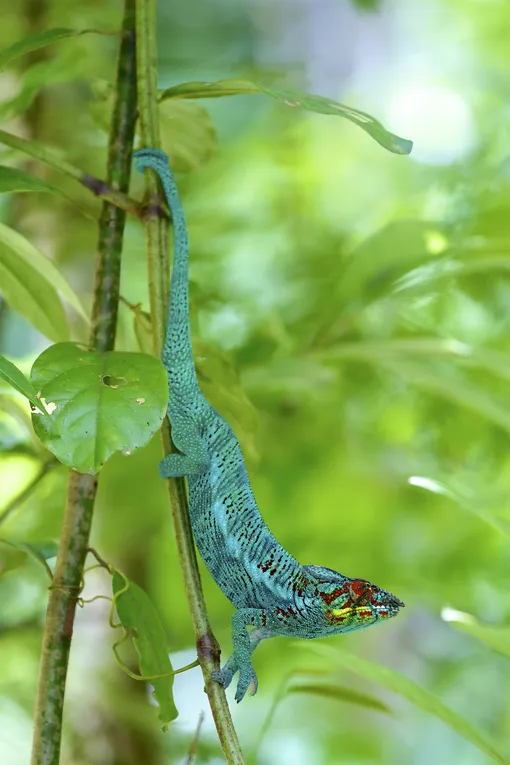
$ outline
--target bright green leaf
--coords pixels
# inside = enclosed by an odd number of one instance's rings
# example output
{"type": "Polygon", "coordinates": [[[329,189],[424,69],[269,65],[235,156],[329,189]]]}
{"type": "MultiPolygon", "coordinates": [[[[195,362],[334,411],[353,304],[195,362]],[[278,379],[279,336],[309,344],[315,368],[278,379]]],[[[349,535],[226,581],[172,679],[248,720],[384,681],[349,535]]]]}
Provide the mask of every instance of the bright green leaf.
{"type": "Polygon", "coordinates": [[[55,28],[32,34],[16,42],[7,48],[0,52],[0,72],[14,60],[22,56],[35,50],[40,49],[61,40],[86,34],[106,34],[96,30],[82,30],[80,31],[67,28],[55,28]]]}
{"type": "Polygon", "coordinates": [[[281,101],[288,106],[328,115],[341,116],[356,124],[374,138],[379,144],[393,153],[402,154],[410,154],[413,145],[411,141],[399,137],[386,130],[377,120],[365,113],[326,98],[318,96],[264,87],[243,79],[226,79],[215,82],[189,82],[167,89],[160,94],[160,100],[179,98],[193,99],[198,98],[212,98],[224,96],[253,94],[260,93],[268,95],[281,101]]]}
{"type": "MultiPolygon", "coordinates": [[[[11,266],[12,274],[23,275],[28,279],[36,275],[43,278],[47,285],[61,293],[83,319],[88,323],[88,318],[79,298],[54,263],[35,247],[17,231],[5,225],[0,223],[0,264],[5,261],[6,269],[13,260],[6,255],[7,252],[14,253],[18,264],[15,268],[11,266]]],[[[3,283],[0,281],[0,288],[3,289],[3,283]]],[[[66,327],[66,321],[64,316],[64,324],[66,327]]],[[[58,314],[60,320],[61,310],[58,314]]],[[[58,335],[62,337],[62,331],[58,335]]],[[[65,334],[67,336],[67,326],[65,334]]]]}
{"type": "Polygon", "coordinates": [[[159,427],[166,413],[168,394],[167,374],[159,359],[143,354],[123,352],[89,352],[73,343],[61,343],[50,347],[37,358],[31,370],[31,379],[51,416],[51,420],[32,413],[33,428],[46,447],[63,463],[84,473],[96,474],[107,459],[117,450],[127,454],[147,443],[159,427]]]}
{"type": "MultiPolygon", "coordinates": [[[[128,580],[128,589],[118,596],[115,601],[117,612],[123,627],[133,635],[133,642],[139,656],[139,666],[141,675],[148,677],[172,673],[172,668],[168,653],[166,634],[157,611],[146,593],[132,581],[128,580]]],[[[170,676],[148,681],[154,686],[154,697],[159,705],[159,718],[165,725],[178,717],[178,713],[174,701],[172,692],[174,677],[170,676]]],[[[115,570],[112,580],[112,589],[114,596],[126,587],[126,579],[115,570]]]]}
{"type": "Polygon", "coordinates": [[[510,626],[498,626],[483,624],[470,614],[447,608],[443,610],[442,617],[443,619],[458,629],[468,634],[489,646],[494,650],[510,659],[510,626]]]}
{"type": "Polygon", "coordinates": [[[4,356],[0,354],[0,378],[4,379],[12,387],[28,399],[33,406],[40,409],[41,404],[36,396],[36,392],[31,383],[15,365],[4,356]]]}
{"type": "Polygon", "coordinates": [[[58,294],[54,287],[29,264],[25,261],[13,250],[3,246],[0,240],[0,291],[6,303],[15,311],[26,318],[37,330],[53,341],[67,340],[69,335],[66,315],[58,294]]]}
{"type": "Polygon", "coordinates": [[[217,143],[215,127],[207,110],[197,104],[179,100],[172,100],[159,104],[159,110],[162,148],[169,154],[171,167],[177,172],[188,172],[195,169],[209,158],[215,150],[217,143]]]}
{"type": "Polygon", "coordinates": [[[352,653],[323,645],[307,644],[307,648],[318,654],[337,668],[347,669],[398,694],[409,701],[420,709],[434,715],[449,727],[477,747],[500,765],[508,765],[508,761],[503,756],[481,732],[468,720],[444,705],[440,699],[408,678],[388,668],[366,660],[352,653]]]}

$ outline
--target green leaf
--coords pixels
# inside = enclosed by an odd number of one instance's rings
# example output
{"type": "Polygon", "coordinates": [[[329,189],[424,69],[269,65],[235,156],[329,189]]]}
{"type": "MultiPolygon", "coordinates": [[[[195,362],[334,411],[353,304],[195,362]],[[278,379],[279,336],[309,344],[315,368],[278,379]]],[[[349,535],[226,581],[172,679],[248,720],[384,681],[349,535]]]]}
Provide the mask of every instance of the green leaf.
{"type": "MultiPolygon", "coordinates": [[[[27,409],[25,401],[14,395],[0,393],[0,415],[6,415],[20,424],[30,437],[33,437],[33,429],[29,412],[27,409]]],[[[0,367],[1,369],[3,357],[0,354],[0,367]]],[[[41,403],[37,402],[38,409],[42,407],[41,403]]],[[[0,372],[0,377],[4,377],[0,372]]],[[[26,383],[30,385],[27,379],[26,383]]]]}
{"type": "Polygon", "coordinates": [[[41,402],[37,399],[36,392],[31,383],[15,365],[4,356],[0,354],[0,378],[4,379],[9,385],[27,398],[34,407],[41,409],[41,402]]]}
{"type": "Polygon", "coordinates": [[[31,174],[17,168],[0,165],[0,193],[27,192],[49,192],[58,195],[74,205],[81,212],[88,217],[93,217],[63,191],[57,187],[31,174]]]}
{"type": "Polygon", "coordinates": [[[498,626],[483,624],[470,614],[448,608],[443,610],[442,615],[443,620],[451,624],[456,628],[468,634],[487,645],[494,650],[510,659],[510,626],[498,626]]]}
{"type": "Polygon", "coordinates": [[[453,501],[462,508],[474,514],[492,527],[505,535],[510,536],[510,521],[498,514],[497,507],[493,509],[490,502],[480,493],[474,490],[465,479],[461,478],[452,485],[452,481],[443,479],[439,480],[432,476],[415,475],[408,478],[409,484],[439,495],[444,496],[453,501]]]}
{"type": "Polygon", "coordinates": [[[27,553],[17,548],[4,539],[0,539],[0,577],[5,573],[19,568],[25,564],[27,557],[27,553]]]}
{"type": "Polygon", "coordinates": [[[469,721],[443,704],[440,699],[408,678],[388,668],[366,660],[349,652],[332,648],[328,646],[310,644],[305,647],[313,651],[338,668],[347,669],[396,693],[409,701],[420,709],[434,715],[449,727],[477,747],[500,765],[508,765],[508,761],[503,756],[484,735],[477,730],[469,721]]]}
{"type": "MultiPolygon", "coordinates": [[[[115,603],[118,615],[123,627],[133,635],[133,642],[139,656],[139,668],[142,675],[148,677],[172,673],[172,666],[168,655],[167,638],[158,613],[148,596],[140,587],[115,571],[112,580],[112,590],[114,596],[126,587],[126,580],[129,588],[116,597],[115,603]]],[[[177,718],[178,714],[174,701],[172,692],[174,677],[171,676],[148,681],[154,686],[154,697],[159,705],[159,718],[165,725],[177,718]]]]}
{"type": "Polygon", "coordinates": [[[414,268],[430,261],[435,258],[434,243],[442,235],[436,224],[425,221],[410,219],[391,222],[360,243],[349,256],[336,295],[346,305],[354,302],[369,303],[392,292],[395,281],[414,268]]]}
{"type": "Polygon", "coordinates": [[[61,343],[50,347],[37,358],[31,370],[31,379],[52,419],[33,413],[32,418],[35,432],[44,444],[62,463],[83,473],[96,474],[108,458],[117,450],[127,454],[147,443],[159,427],[165,415],[168,398],[167,373],[159,359],[144,354],[123,352],[89,352],[75,343],[61,343]]]}
{"type": "Polygon", "coordinates": [[[34,141],[30,141],[0,129],[0,142],[16,151],[22,152],[60,171],[82,183],[86,174],[81,170],[75,167],[61,157],[59,152],[50,149],[34,141]]]}
{"type": "Polygon", "coordinates": [[[6,68],[6,66],[16,59],[35,50],[40,49],[61,40],[86,34],[108,34],[108,33],[90,29],[80,31],[67,28],[55,28],[32,34],[16,42],[7,48],[0,52],[0,71],[6,68]]]}
{"type": "Polygon", "coordinates": [[[162,148],[166,151],[169,156],[172,168],[177,172],[188,172],[195,169],[206,161],[213,153],[217,144],[215,127],[207,110],[197,104],[176,100],[160,103],[159,111],[162,148]]]}
{"type": "Polygon", "coordinates": [[[510,414],[506,405],[499,402],[482,387],[470,382],[454,370],[439,367],[435,365],[413,360],[393,359],[388,358],[380,361],[384,366],[396,374],[406,378],[413,384],[431,393],[450,401],[454,404],[466,407],[499,426],[510,433],[510,414]]]}
{"type": "Polygon", "coordinates": [[[0,291],[6,303],[15,311],[26,318],[37,330],[50,339],[56,341],[68,339],[67,317],[57,292],[34,268],[19,257],[16,252],[3,246],[0,241],[0,291]]]}
{"type": "Polygon", "coordinates": [[[58,550],[58,544],[54,541],[35,543],[26,543],[12,540],[0,539],[1,543],[9,546],[17,551],[25,557],[28,555],[40,564],[48,574],[51,580],[53,575],[51,570],[47,563],[48,560],[57,556],[58,550]]]}
{"type": "Polygon", "coordinates": [[[22,192],[26,191],[47,192],[59,193],[59,190],[39,178],[16,168],[0,165],[0,193],[22,192]]]}
{"type": "MultiPolygon", "coordinates": [[[[43,332],[42,326],[49,330],[46,334],[53,339],[67,338],[67,323],[60,300],[55,294],[55,290],[59,291],[83,319],[88,323],[88,318],[77,295],[52,261],[48,258],[19,233],[6,225],[0,223],[0,266],[3,266],[3,277],[0,281],[0,288],[5,292],[4,277],[9,293],[13,292],[13,284],[19,283],[19,288],[26,287],[25,292],[33,292],[36,286],[43,290],[46,285],[45,296],[51,296],[52,304],[43,306],[41,298],[39,307],[43,313],[49,313],[47,320],[43,315],[43,326],[35,322],[35,327],[43,332]]],[[[37,290],[31,297],[24,296],[26,301],[15,307],[6,296],[7,303],[31,320],[27,314],[34,312],[30,303],[38,300],[37,290]]]]}
{"type": "Polygon", "coordinates": [[[382,124],[367,114],[324,97],[271,88],[267,88],[243,79],[226,79],[215,82],[189,82],[164,90],[160,95],[160,100],[179,98],[193,99],[198,98],[211,98],[235,95],[258,94],[262,93],[281,101],[288,106],[328,115],[341,116],[356,124],[387,150],[397,154],[410,154],[413,145],[411,141],[400,137],[386,130],[382,124]]]}
{"type": "Polygon", "coordinates": [[[286,691],[287,694],[301,693],[315,695],[372,709],[389,714],[391,714],[391,709],[381,701],[375,697],[332,682],[319,682],[291,682],[286,691]]]}

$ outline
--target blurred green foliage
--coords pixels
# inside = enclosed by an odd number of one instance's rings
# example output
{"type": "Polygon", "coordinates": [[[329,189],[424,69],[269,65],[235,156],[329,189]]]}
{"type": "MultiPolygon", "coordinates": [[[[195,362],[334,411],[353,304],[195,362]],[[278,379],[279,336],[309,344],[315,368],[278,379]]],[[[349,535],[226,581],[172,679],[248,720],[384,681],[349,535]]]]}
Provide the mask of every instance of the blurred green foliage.
{"type": "MultiPolygon", "coordinates": [[[[159,3],[159,86],[166,89],[184,81],[247,77],[277,88],[319,93],[373,114],[396,133],[416,140],[411,158],[390,155],[349,122],[294,110],[261,95],[178,103],[179,114],[166,114],[168,146],[183,138],[179,181],[190,229],[192,318],[200,380],[207,395],[233,426],[243,446],[257,499],[272,532],[298,558],[372,580],[401,596],[408,606],[397,619],[376,629],[327,641],[403,674],[475,726],[510,758],[510,665],[508,660],[510,485],[508,382],[510,378],[510,187],[508,129],[508,43],[510,11],[505,0],[436,0],[432,3],[316,1],[299,4],[194,0],[159,3]],[[445,608],[466,612],[477,621],[451,618],[445,608]]],[[[330,764],[487,763],[488,756],[442,723],[378,684],[337,668],[312,695],[301,691],[299,672],[314,680],[325,668],[284,638],[264,643],[255,656],[260,692],[232,711],[246,753],[259,744],[258,763],[330,764]],[[271,704],[288,677],[295,678],[276,709],[271,704]]],[[[174,694],[179,717],[164,735],[150,706],[150,689],[122,675],[112,655],[107,602],[86,603],[77,615],[66,704],[64,765],[157,765],[184,761],[201,709],[208,710],[199,669],[175,677],[174,694]]],[[[27,54],[0,73],[1,128],[54,148],[62,158],[102,178],[116,49],[116,36],[90,34],[66,39],[27,54]]],[[[129,457],[116,454],[102,471],[92,539],[100,554],[147,591],[158,608],[176,667],[194,661],[192,631],[180,574],[165,487],[157,476],[158,438],[129,457]]],[[[0,552],[0,763],[26,764],[48,581],[40,561],[3,543],[0,552]]],[[[87,310],[91,304],[98,201],[71,179],[6,147],[0,147],[0,162],[31,173],[71,198],[0,184],[0,217],[58,265],[87,310]]],[[[34,435],[24,402],[2,383],[0,422],[0,538],[35,545],[58,539],[66,491],[67,469],[52,462],[34,435]]],[[[113,0],[25,0],[0,12],[0,51],[29,34],[55,28],[117,30],[122,6],[113,0]]],[[[48,340],[3,301],[0,310],[0,349],[26,373],[48,340]]],[[[125,241],[121,292],[126,301],[149,309],[142,227],[130,220],[125,241]]],[[[203,568],[203,582],[213,627],[227,655],[231,607],[203,568]]],[[[118,350],[139,350],[144,317],[120,306],[118,350]]],[[[222,761],[207,711],[196,762],[222,761]]],[[[87,573],[84,599],[112,592],[106,572],[87,573]]],[[[69,311],[71,338],[85,340],[84,323],[69,311]]],[[[142,179],[134,176],[131,195],[140,198],[142,179]]]]}

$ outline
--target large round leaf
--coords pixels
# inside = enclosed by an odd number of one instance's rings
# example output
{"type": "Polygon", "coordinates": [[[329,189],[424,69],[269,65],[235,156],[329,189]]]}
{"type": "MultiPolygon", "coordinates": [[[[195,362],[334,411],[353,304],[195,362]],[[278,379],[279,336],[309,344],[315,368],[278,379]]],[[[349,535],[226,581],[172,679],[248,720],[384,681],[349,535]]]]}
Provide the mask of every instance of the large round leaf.
{"type": "Polygon", "coordinates": [[[35,432],[47,448],[63,463],[81,472],[95,474],[116,450],[128,454],[147,443],[160,425],[165,415],[168,397],[168,385],[166,371],[158,359],[144,354],[123,352],[89,352],[75,343],[60,343],[50,347],[37,358],[31,370],[31,380],[50,416],[42,416],[35,411],[32,416],[35,432]]]}

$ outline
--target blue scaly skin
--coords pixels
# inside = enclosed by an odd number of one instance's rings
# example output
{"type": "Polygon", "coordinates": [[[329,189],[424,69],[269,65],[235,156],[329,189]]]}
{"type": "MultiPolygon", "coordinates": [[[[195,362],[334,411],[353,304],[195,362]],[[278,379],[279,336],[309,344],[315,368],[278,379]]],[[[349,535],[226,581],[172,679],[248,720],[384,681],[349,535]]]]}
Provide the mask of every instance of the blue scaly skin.
{"type": "Polygon", "coordinates": [[[249,689],[252,696],[257,692],[257,677],[250,657],[261,639],[279,635],[312,639],[362,629],[396,615],[404,603],[392,594],[362,579],[352,579],[328,568],[314,565],[300,565],[277,541],[264,522],[253,495],[239,443],[228,424],[210,405],[200,391],[193,362],[188,305],[188,238],[183,210],[166,154],[156,149],[144,149],[134,154],[137,170],[152,168],[160,177],[172,216],[174,239],[174,256],[170,289],[170,304],[162,360],[168,374],[170,396],[167,413],[171,424],[173,441],[179,452],[164,456],[158,469],[162,478],[187,477],[190,515],[196,545],[212,577],[237,610],[232,617],[233,653],[221,670],[212,676],[227,688],[238,671],[239,676],[235,699],[241,701],[249,689]]]}

